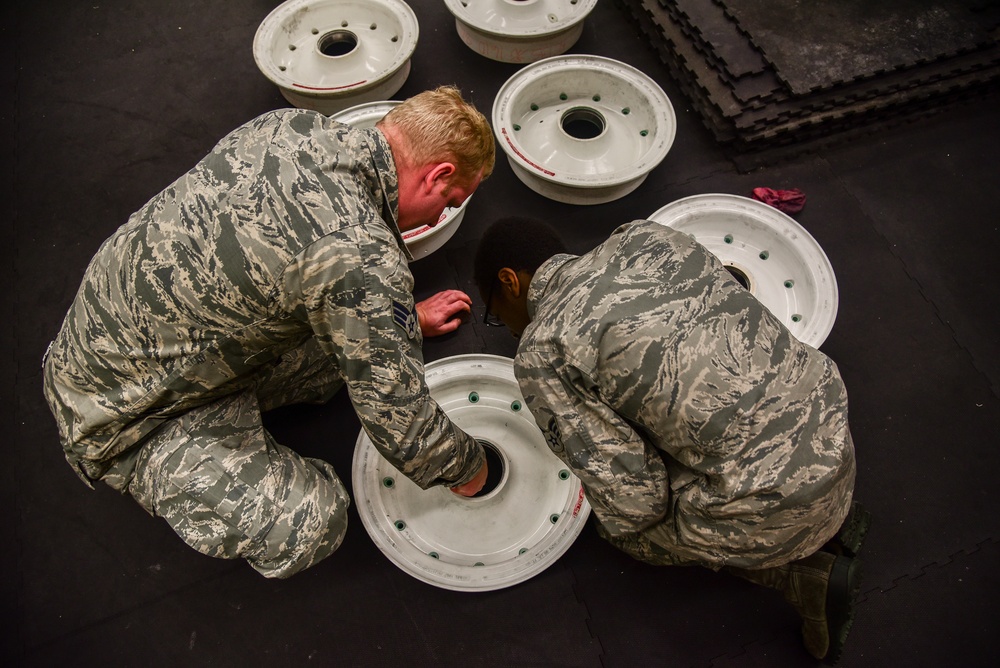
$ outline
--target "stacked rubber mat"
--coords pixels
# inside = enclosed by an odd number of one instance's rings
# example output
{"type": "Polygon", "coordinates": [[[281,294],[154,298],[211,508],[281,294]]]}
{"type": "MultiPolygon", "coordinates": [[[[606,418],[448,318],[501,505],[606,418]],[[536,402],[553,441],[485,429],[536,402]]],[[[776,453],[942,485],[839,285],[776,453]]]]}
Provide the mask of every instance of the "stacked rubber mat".
{"type": "Polygon", "coordinates": [[[873,131],[888,124],[934,111],[951,102],[967,100],[1000,83],[1000,3],[990,0],[833,0],[817,3],[794,0],[618,0],[653,48],[714,136],[746,162],[762,162],[873,131]]]}

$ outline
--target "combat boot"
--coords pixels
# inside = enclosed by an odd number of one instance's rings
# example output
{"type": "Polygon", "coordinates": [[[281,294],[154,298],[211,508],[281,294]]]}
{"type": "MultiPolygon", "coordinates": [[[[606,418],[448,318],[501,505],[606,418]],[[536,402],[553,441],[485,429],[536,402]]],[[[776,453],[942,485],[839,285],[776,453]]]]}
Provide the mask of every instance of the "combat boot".
{"type": "Polygon", "coordinates": [[[861,504],[855,501],[851,505],[849,512],[843,523],[835,536],[823,546],[823,550],[836,554],[843,554],[850,557],[854,557],[858,555],[862,547],[872,521],[871,513],[861,504]]]}
{"type": "Polygon", "coordinates": [[[857,558],[818,551],[812,555],[782,566],[756,570],[729,568],[725,570],[747,580],[780,591],[785,599],[795,608],[802,620],[801,632],[805,648],[813,657],[833,663],[838,660],[853,622],[855,601],[861,586],[861,563],[857,558]]]}

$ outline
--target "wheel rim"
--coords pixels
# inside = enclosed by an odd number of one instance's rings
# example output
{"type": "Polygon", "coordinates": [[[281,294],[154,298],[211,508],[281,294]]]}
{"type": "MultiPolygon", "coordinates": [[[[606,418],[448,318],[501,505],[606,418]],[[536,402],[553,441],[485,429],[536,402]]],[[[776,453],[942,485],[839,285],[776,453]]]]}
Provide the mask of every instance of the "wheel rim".
{"type": "Polygon", "coordinates": [[[676,119],[672,105],[663,90],[648,76],[627,64],[597,56],[556,56],[527,66],[510,78],[501,88],[494,102],[492,116],[494,130],[514,172],[529,188],[551,199],[572,204],[599,204],[617,199],[633,191],[664,158],[672,145],[676,130],[676,119]]]}
{"type": "Polygon", "coordinates": [[[360,103],[389,98],[403,85],[410,71],[410,58],[417,44],[418,26],[414,12],[401,0],[288,0],[274,9],[259,26],[254,38],[253,51],[256,65],[292,105],[329,114],[360,103]]]}
{"type": "Polygon", "coordinates": [[[661,208],[651,215],[649,219],[689,234],[719,258],[729,271],[802,342],[818,348],[831,331],[838,311],[839,293],[832,265],[817,241],[795,220],[771,206],[750,198],[726,194],[703,194],[680,199],[661,208]]]}
{"type": "MultiPolygon", "coordinates": [[[[425,225],[402,233],[404,241],[415,261],[424,258],[442,247],[456,232],[464,217],[468,203],[472,198],[471,194],[459,207],[447,207],[443,212],[437,224],[433,227],[425,225]]],[[[346,124],[362,128],[373,127],[388,111],[402,102],[393,100],[385,100],[365,103],[350,107],[332,115],[332,118],[346,124]]]]}
{"type": "Polygon", "coordinates": [[[582,530],[590,511],[579,480],[552,454],[524,404],[514,377],[512,359],[490,355],[460,355],[427,364],[425,375],[433,397],[457,425],[486,445],[488,456],[503,462],[502,476],[491,470],[490,492],[474,498],[461,497],[442,487],[421,490],[379,455],[363,430],[358,437],[353,464],[353,484],[357,507],[364,526],[378,547],[394,564],[417,579],[442,588],[463,591],[483,591],[507,587],[529,579],[552,565],[570,546],[582,530]]]}
{"type": "Polygon", "coordinates": [[[598,0],[444,0],[455,19],[456,29],[461,39],[469,48],[490,59],[511,63],[527,63],[562,54],[575,44],[582,33],[584,22],[598,0]]]}

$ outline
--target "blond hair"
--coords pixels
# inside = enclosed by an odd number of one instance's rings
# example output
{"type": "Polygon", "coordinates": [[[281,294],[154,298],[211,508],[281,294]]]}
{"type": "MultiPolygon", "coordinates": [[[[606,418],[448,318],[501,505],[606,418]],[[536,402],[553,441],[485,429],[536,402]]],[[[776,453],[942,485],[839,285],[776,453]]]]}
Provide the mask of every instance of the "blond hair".
{"type": "Polygon", "coordinates": [[[495,145],[492,130],[486,117],[471,104],[463,99],[460,90],[452,86],[443,86],[417,94],[394,107],[377,123],[379,127],[389,126],[398,130],[406,145],[404,158],[414,164],[425,164],[433,162],[453,162],[463,180],[470,180],[482,171],[482,179],[487,178],[493,170],[495,159],[495,145]]]}

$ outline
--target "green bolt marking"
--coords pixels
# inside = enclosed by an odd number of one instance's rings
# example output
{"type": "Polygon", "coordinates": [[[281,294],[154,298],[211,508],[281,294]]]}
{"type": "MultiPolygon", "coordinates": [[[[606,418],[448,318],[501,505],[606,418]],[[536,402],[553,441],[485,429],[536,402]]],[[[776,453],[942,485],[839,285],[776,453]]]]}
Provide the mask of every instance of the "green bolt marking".
{"type": "Polygon", "coordinates": [[[559,471],[558,475],[561,480],[566,480],[570,477],[570,473],[567,469],[563,469],[559,471]]]}
{"type": "Polygon", "coordinates": [[[535,103],[531,103],[530,105],[530,109],[533,111],[537,111],[539,108],[539,106],[535,103]]]}
{"type": "Polygon", "coordinates": [[[644,137],[648,135],[648,130],[644,129],[640,131],[640,135],[644,137]]]}
{"type": "Polygon", "coordinates": [[[797,322],[801,321],[802,317],[801,315],[797,314],[793,314],[791,318],[793,322],[797,322]]]}
{"type": "Polygon", "coordinates": [[[439,559],[439,557],[438,553],[432,551],[432,552],[429,553],[429,556],[435,559],[439,559]]]}
{"type": "Polygon", "coordinates": [[[731,244],[733,241],[733,236],[728,234],[724,237],[724,242],[727,244],[731,244]]]}
{"type": "Polygon", "coordinates": [[[386,476],[388,477],[383,478],[382,483],[384,487],[388,488],[392,488],[394,485],[394,480],[392,477],[386,476]]]}
{"type": "Polygon", "coordinates": [[[794,285],[794,281],[790,279],[789,279],[785,281],[784,282],[784,287],[791,289],[794,285]]]}
{"type": "Polygon", "coordinates": [[[630,113],[630,108],[626,107],[621,110],[621,112],[622,114],[627,115],[630,113]]]}
{"type": "Polygon", "coordinates": [[[554,524],[558,522],[560,518],[560,514],[553,514],[551,515],[550,516],[550,522],[554,524]]]}
{"type": "Polygon", "coordinates": [[[520,130],[521,128],[521,126],[517,124],[515,124],[514,123],[513,128],[515,132],[520,130]]]}
{"type": "Polygon", "coordinates": [[[527,548],[521,548],[518,553],[519,555],[523,555],[524,554],[528,551],[527,548]]]}
{"type": "Polygon", "coordinates": [[[476,562],[474,565],[474,567],[480,567],[484,566],[484,563],[482,562],[476,562]]]}
{"type": "Polygon", "coordinates": [[[598,102],[601,100],[601,96],[598,94],[596,94],[592,97],[593,101],[598,102]]]}
{"type": "Polygon", "coordinates": [[[769,257],[769,252],[765,250],[759,253],[759,257],[763,260],[767,260],[769,257]]]}
{"type": "Polygon", "coordinates": [[[477,392],[471,392],[468,397],[469,401],[472,403],[476,403],[478,402],[480,398],[477,392]]]}
{"type": "Polygon", "coordinates": [[[406,524],[405,522],[401,520],[397,520],[394,524],[395,528],[400,531],[402,531],[406,528],[406,524]]]}
{"type": "Polygon", "coordinates": [[[512,402],[510,406],[512,410],[516,412],[521,410],[522,406],[520,402],[516,400],[512,402]]]}
{"type": "Polygon", "coordinates": [[[568,99],[568,98],[567,94],[564,93],[560,93],[559,98],[564,101],[568,99]]]}

